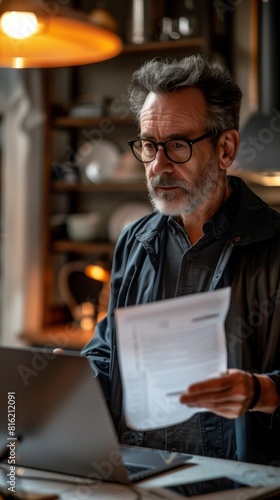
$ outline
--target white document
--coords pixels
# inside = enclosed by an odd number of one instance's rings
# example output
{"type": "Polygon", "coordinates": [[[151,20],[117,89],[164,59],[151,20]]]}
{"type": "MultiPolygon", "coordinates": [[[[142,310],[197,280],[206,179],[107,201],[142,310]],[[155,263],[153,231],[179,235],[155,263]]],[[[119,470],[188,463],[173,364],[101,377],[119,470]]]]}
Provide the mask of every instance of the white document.
{"type": "Polygon", "coordinates": [[[179,402],[179,396],[190,384],[216,376],[227,370],[227,354],[224,324],[230,301],[230,287],[223,289],[164,300],[147,304],[116,309],[118,353],[124,396],[124,406],[126,422],[129,427],[138,430],[148,430],[170,426],[183,422],[202,409],[189,408],[179,402]]]}

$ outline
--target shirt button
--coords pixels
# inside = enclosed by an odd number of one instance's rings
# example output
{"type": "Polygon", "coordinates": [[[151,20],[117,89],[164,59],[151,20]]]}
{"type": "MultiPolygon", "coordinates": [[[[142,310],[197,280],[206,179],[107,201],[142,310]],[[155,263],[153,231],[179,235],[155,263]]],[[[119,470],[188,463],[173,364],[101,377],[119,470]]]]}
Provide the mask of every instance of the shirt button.
{"type": "Polygon", "coordinates": [[[234,241],[237,242],[241,241],[241,237],[240,236],[236,236],[235,238],[234,236],[234,241]]]}
{"type": "Polygon", "coordinates": [[[186,258],[189,262],[192,258],[192,254],[189,253],[186,255],[186,258]]]}

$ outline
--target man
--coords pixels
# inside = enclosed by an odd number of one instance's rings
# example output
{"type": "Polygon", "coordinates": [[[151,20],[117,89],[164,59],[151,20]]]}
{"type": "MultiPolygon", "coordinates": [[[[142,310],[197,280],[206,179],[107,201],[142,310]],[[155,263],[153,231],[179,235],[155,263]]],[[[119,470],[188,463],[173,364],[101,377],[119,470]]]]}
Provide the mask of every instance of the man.
{"type": "Polygon", "coordinates": [[[280,309],[279,290],[280,268],[280,216],[261,200],[239,178],[227,176],[227,170],[233,163],[239,144],[239,113],[242,94],[226,68],[199,55],[184,58],[180,61],[154,60],[147,63],[134,74],[129,91],[131,107],[139,123],[139,138],[129,142],[134,155],[144,164],[148,191],[156,212],[135,222],[123,231],[116,246],[112,272],[111,295],[107,318],[97,326],[95,336],[82,351],[89,358],[100,381],[117,430],[120,442],[169,450],[263,463],[277,463],[280,459],[280,418],[277,411],[280,404],[280,309]],[[123,415],[121,380],[118,367],[114,312],[116,308],[225,287],[232,287],[231,302],[226,324],[229,369],[225,374],[188,387],[180,399],[182,404],[206,409],[180,425],[145,433],[133,431],[126,426],[123,415]]]}

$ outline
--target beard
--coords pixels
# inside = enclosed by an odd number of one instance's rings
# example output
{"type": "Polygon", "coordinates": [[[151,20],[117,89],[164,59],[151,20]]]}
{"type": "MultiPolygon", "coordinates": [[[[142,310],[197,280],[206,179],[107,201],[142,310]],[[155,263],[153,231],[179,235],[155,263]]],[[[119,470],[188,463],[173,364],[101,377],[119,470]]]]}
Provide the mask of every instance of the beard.
{"type": "Polygon", "coordinates": [[[196,178],[190,181],[175,178],[168,174],[155,176],[148,179],[146,175],[146,180],[150,202],[157,211],[165,215],[179,216],[185,214],[192,214],[205,202],[208,197],[210,192],[217,188],[218,183],[220,179],[220,174],[217,162],[213,154],[205,166],[197,172],[196,178]],[[159,187],[176,187],[176,190],[168,192],[156,190],[159,187]]]}

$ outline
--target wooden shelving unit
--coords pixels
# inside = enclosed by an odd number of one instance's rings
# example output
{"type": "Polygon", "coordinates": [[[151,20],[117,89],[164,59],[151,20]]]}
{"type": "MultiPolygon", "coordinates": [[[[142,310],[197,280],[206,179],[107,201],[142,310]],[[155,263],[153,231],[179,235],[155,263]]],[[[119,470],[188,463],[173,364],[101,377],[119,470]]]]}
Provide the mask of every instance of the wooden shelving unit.
{"type": "Polygon", "coordinates": [[[52,247],[53,251],[58,253],[60,252],[67,253],[90,254],[101,254],[105,253],[112,256],[114,250],[114,246],[112,243],[104,241],[86,242],[75,242],[67,240],[58,240],[52,242],[52,247]]]}
{"type": "Polygon", "coordinates": [[[205,45],[205,39],[200,37],[189,37],[177,40],[167,41],[156,41],[152,42],[144,43],[140,45],[132,44],[128,44],[124,46],[123,50],[121,55],[133,54],[142,53],[147,53],[151,52],[154,53],[161,53],[169,51],[176,51],[180,49],[183,49],[187,51],[196,52],[194,51],[200,52],[204,49],[205,45]]]}
{"type": "Polygon", "coordinates": [[[71,129],[88,128],[95,127],[100,125],[100,120],[109,120],[115,125],[120,127],[127,126],[133,126],[133,118],[125,118],[123,119],[115,117],[107,116],[101,117],[95,118],[97,117],[83,117],[63,116],[54,118],[53,123],[54,128],[61,129],[71,129]]]}
{"type": "Polygon", "coordinates": [[[88,192],[97,193],[117,193],[115,192],[123,193],[127,192],[134,193],[146,193],[146,187],[144,182],[135,182],[127,181],[119,182],[85,183],[69,183],[61,181],[56,181],[51,184],[51,190],[55,192],[71,192],[84,193],[88,192]]]}

